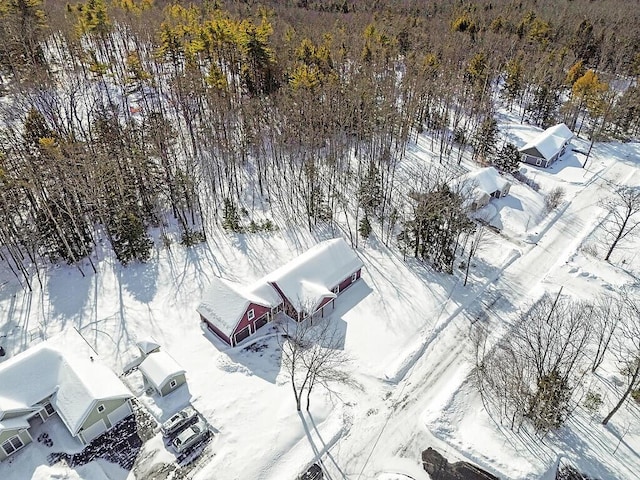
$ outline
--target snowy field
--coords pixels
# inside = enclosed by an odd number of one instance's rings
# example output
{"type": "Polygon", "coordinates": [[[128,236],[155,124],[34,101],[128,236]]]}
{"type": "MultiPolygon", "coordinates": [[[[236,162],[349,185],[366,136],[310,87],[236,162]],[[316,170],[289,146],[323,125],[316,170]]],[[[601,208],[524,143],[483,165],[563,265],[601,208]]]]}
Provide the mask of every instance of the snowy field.
{"type": "MultiPolygon", "coordinates": [[[[547,171],[526,165],[521,172],[541,186],[539,192],[515,182],[508,197],[492,201],[483,214],[501,233],[488,232],[470,271],[469,285],[463,287],[464,271],[457,269],[453,275],[438,273],[371,238],[358,251],[365,265],[361,281],[340,296],[330,319],[344,335],[344,350],[352,360],[348,366],[360,387],[342,387],[333,393],[314,391],[311,412],[298,415],[288,380],[280,368],[281,360],[273,327],[265,327],[251,349],[245,344],[232,349],[200,328],[196,307],[211,278],[218,276],[245,283],[258,279],[322,240],[340,235],[340,231],[307,232],[282,228],[274,234],[230,235],[219,230],[210,234],[208,243],[187,249],[158,247],[149,263],[122,267],[109,257],[98,257],[99,274],[82,277],[76,268],[61,266],[51,269],[31,293],[20,288],[8,271],[0,271],[0,342],[9,353],[6,358],[74,326],[116,372],[136,356],[135,341],[154,339],[186,369],[188,386],[164,399],[146,396],[139,373],[128,375],[124,381],[159,423],[191,401],[218,433],[189,476],[198,479],[292,480],[315,461],[321,461],[329,479],[428,479],[420,464],[420,452],[431,445],[452,461],[469,460],[502,478],[522,479],[551,478],[560,458],[569,458],[591,475],[604,479],[640,479],[640,409],[629,402],[606,427],[580,409],[567,425],[543,440],[512,432],[496,423],[486,414],[468,378],[471,367],[469,334],[475,321],[483,321],[498,337],[514,319],[520,308],[546,291],[557,292],[560,286],[573,295],[589,298],[601,291],[636,282],[640,273],[637,243],[622,245],[610,263],[602,261],[602,233],[599,228],[606,212],[597,204],[611,184],[640,185],[640,144],[595,144],[586,169],[580,168],[585,156],[571,151],[547,171]],[[543,195],[559,185],[566,190],[564,202],[552,213],[545,213],[543,195]]],[[[35,442],[0,466],[0,479],[118,479],[149,478],[159,465],[173,461],[157,436],[145,444],[131,473],[101,460],[75,469],[47,463],[48,447],[35,442]]],[[[606,399],[601,415],[616,399],[615,367],[606,365],[605,372],[591,379],[606,399]]],[[[501,118],[500,131],[520,147],[540,130],[501,118]]],[[[69,452],[80,448],[58,420],[43,424],[69,452]]],[[[426,141],[414,154],[422,161],[431,161],[426,141]]],[[[588,142],[577,139],[573,146],[586,152],[588,142]]]]}

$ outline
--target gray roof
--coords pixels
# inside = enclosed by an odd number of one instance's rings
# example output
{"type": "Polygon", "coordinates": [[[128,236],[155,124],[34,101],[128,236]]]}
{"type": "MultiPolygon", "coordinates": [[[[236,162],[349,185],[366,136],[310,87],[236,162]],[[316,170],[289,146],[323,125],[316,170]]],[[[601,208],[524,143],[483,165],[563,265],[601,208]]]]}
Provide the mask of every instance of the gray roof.
{"type": "Polygon", "coordinates": [[[563,145],[572,139],[574,135],[568,127],[563,122],[547,129],[543,132],[533,141],[528,143],[519,149],[520,153],[525,153],[539,158],[543,158],[549,160],[560,151],[563,145]]]}

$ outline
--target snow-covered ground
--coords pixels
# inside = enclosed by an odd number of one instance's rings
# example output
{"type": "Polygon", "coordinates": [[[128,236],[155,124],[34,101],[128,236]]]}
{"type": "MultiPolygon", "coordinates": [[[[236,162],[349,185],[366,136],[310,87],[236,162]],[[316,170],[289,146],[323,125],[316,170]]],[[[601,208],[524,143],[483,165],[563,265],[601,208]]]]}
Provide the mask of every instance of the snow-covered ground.
{"type": "MultiPolygon", "coordinates": [[[[271,325],[264,328],[254,348],[230,348],[200,328],[196,305],[213,275],[245,283],[256,280],[325,238],[339,235],[338,231],[312,234],[283,227],[275,234],[231,235],[218,231],[211,233],[208,243],[190,248],[160,248],[147,264],[122,267],[109,257],[99,258],[99,274],[82,277],[77,270],[63,265],[51,270],[32,293],[21,289],[7,272],[0,272],[0,342],[11,356],[42,340],[74,326],[117,373],[136,355],[135,341],[153,338],[186,369],[188,385],[164,399],[146,396],[137,372],[126,377],[126,382],[159,423],[190,402],[203,413],[218,434],[189,476],[201,479],[293,479],[315,461],[321,462],[329,478],[390,480],[429,478],[420,466],[420,452],[431,445],[451,460],[470,460],[502,478],[550,478],[559,458],[572,458],[588,473],[605,478],[634,479],[640,471],[640,429],[637,406],[626,405],[605,428],[580,409],[568,425],[543,441],[498,426],[485,412],[468,379],[471,368],[469,335],[477,318],[498,335],[512,323],[519,308],[546,291],[564,290],[583,298],[638,280],[640,261],[634,249],[622,245],[610,263],[603,262],[600,225],[605,213],[598,203],[611,184],[640,185],[640,144],[595,144],[587,168],[582,170],[583,155],[571,152],[547,171],[526,165],[522,173],[541,186],[539,192],[516,182],[507,197],[492,201],[482,214],[502,232],[489,232],[471,268],[469,284],[463,287],[464,272],[458,269],[453,276],[438,273],[371,238],[358,250],[365,264],[363,279],[338,298],[331,320],[344,334],[344,350],[351,359],[349,366],[360,387],[340,387],[336,393],[314,392],[310,412],[298,415],[288,381],[280,367],[281,358],[271,325]],[[566,190],[564,202],[552,213],[545,213],[543,195],[559,185],[566,190]]],[[[135,470],[130,473],[100,460],[75,469],[46,463],[47,447],[35,442],[0,466],[0,479],[49,478],[146,478],[159,464],[173,460],[157,437],[145,444],[135,470]]],[[[500,130],[519,146],[532,138],[538,130],[503,118],[500,130]]],[[[615,400],[614,368],[592,381],[606,394],[604,410],[615,400]]],[[[51,428],[69,450],[80,448],[61,425],[49,421],[40,428],[51,428]]],[[[587,142],[577,139],[573,144],[582,151],[588,148],[587,142]]],[[[429,149],[420,149],[421,161],[429,161],[429,149]]]]}

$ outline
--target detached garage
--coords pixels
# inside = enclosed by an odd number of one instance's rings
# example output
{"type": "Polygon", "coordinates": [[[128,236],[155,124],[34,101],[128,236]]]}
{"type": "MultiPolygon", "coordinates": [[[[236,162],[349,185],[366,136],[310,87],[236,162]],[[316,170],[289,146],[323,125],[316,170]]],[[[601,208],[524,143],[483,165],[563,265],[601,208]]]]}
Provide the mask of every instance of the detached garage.
{"type": "Polygon", "coordinates": [[[150,389],[161,396],[165,396],[186,383],[185,370],[167,353],[161,350],[157,350],[148,355],[140,364],[138,368],[142,374],[146,391],[150,389]]]}
{"type": "Polygon", "coordinates": [[[202,301],[197,310],[202,321],[209,330],[229,345],[234,346],[240,343],[268,323],[274,313],[280,310],[282,301],[277,292],[269,285],[263,282],[248,287],[219,278],[215,278],[204,294],[202,301]]]}

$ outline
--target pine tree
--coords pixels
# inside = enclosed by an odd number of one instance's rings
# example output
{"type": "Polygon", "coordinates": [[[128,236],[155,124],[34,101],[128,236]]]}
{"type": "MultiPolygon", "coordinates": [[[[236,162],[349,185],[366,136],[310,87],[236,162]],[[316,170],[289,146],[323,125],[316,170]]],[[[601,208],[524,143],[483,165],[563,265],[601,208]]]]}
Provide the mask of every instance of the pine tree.
{"type": "Polygon", "coordinates": [[[495,151],[498,133],[497,122],[491,115],[482,121],[474,137],[474,159],[479,159],[481,163],[484,163],[491,159],[495,151]]]}
{"type": "Polygon", "coordinates": [[[224,201],[223,219],[222,226],[227,230],[238,233],[242,231],[241,223],[240,222],[240,218],[237,207],[234,201],[229,198],[225,198],[224,201]]]}
{"type": "Polygon", "coordinates": [[[517,170],[519,167],[521,155],[516,146],[511,143],[505,143],[503,146],[493,159],[493,165],[499,170],[503,172],[511,173],[517,170]]]}
{"type": "Polygon", "coordinates": [[[372,230],[371,225],[367,216],[365,215],[361,220],[360,222],[358,231],[363,238],[366,239],[369,237],[372,232],[372,230]]]}
{"type": "Polygon", "coordinates": [[[111,231],[112,245],[117,259],[125,266],[134,261],[138,261],[145,262],[150,258],[153,242],[147,234],[146,229],[140,218],[130,211],[123,209],[113,216],[108,227],[111,231]]]}

